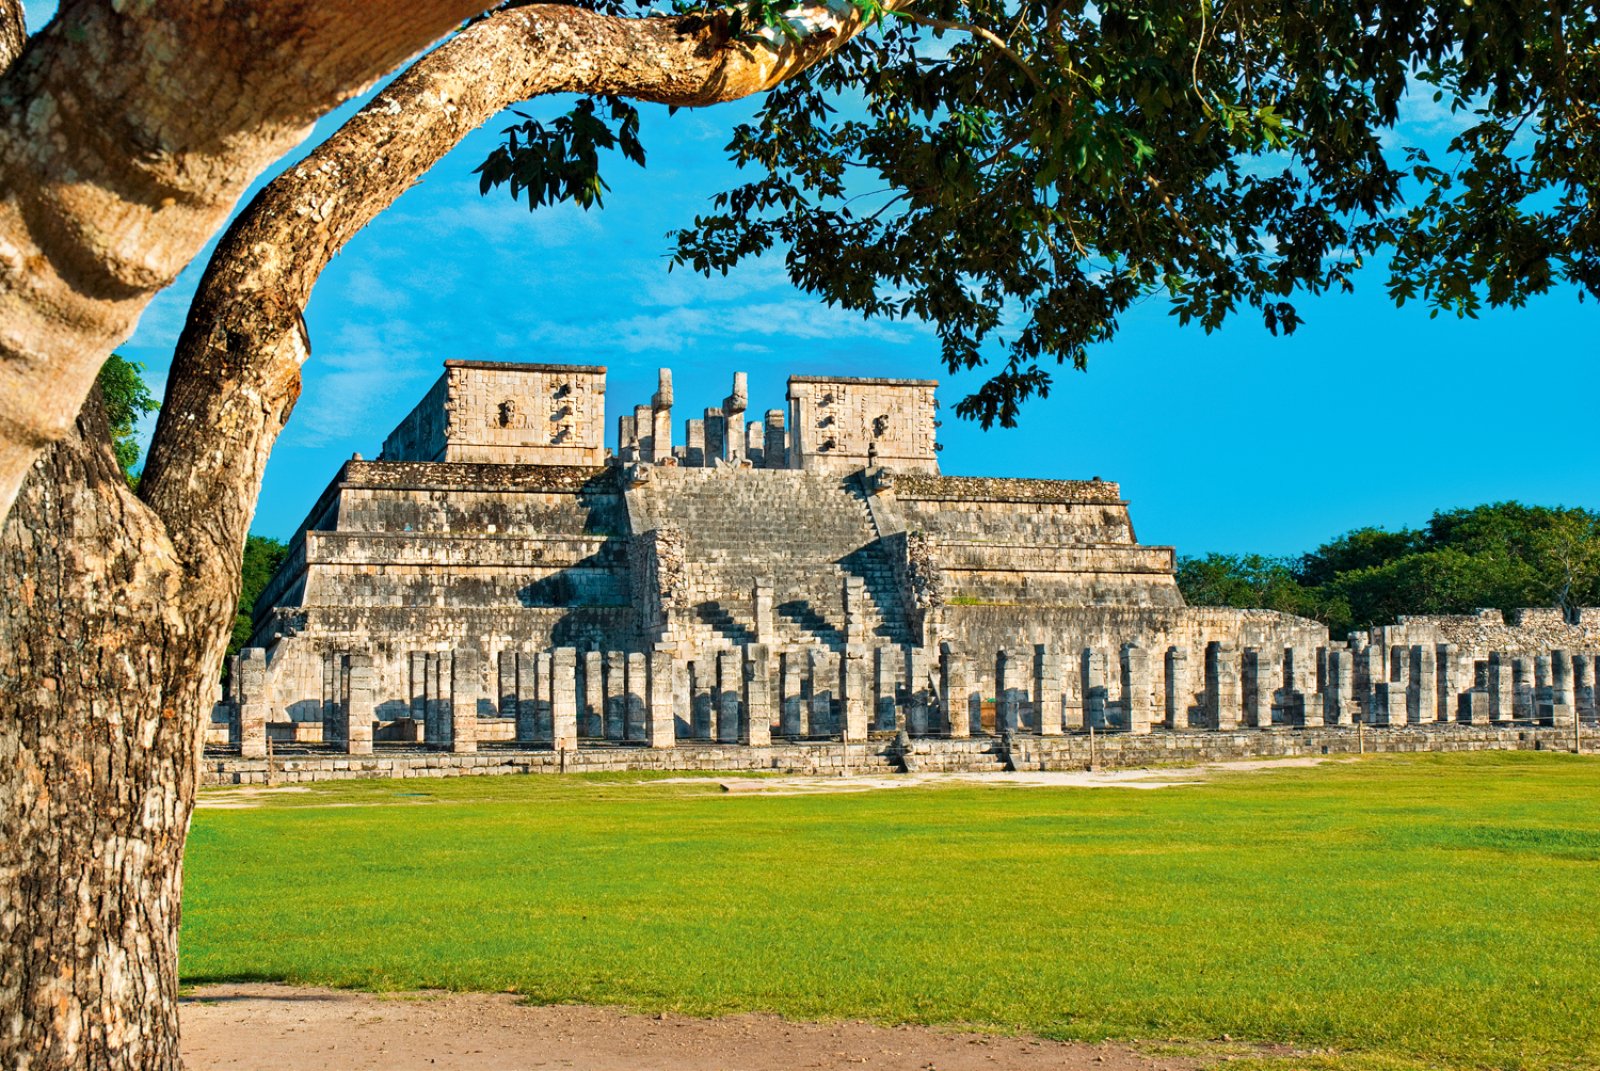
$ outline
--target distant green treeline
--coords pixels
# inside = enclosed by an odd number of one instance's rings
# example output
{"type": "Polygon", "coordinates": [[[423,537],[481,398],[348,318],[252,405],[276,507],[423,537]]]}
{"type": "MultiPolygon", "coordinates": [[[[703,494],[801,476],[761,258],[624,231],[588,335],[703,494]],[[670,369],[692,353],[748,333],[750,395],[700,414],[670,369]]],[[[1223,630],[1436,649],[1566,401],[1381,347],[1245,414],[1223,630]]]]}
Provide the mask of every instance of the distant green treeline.
{"type": "Polygon", "coordinates": [[[1213,554],[1178,559],[1178,583],[1190,605],[1272,609],[1313,618],[1327,624],[1332,635],[1392,622],[1400,615],[1467,613],[1482,608],[1558,607],[1565,610],[1600,604],[1600,513],[1578,508],[1544,507],[1507,502],[1436,512],[1422,528],[1391,531],[1374,527],[1355,529],[1297,557],[1213,554]]]}

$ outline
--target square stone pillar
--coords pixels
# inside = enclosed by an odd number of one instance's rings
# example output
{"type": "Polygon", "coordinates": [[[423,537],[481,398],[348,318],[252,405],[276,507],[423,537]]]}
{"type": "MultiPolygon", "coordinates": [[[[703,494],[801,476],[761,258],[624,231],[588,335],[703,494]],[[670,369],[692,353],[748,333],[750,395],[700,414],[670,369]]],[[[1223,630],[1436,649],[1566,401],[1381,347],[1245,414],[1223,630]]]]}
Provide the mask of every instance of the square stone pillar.
{"type": "MultiPolygon", "coordinates": [[[[1312,648],[1303,645],[1283,648],[1281,663],[1283,669],[1286,710],[1286,724],[1290,726],[1307,726],[1307,709],[1310,705],[1310,699],[1318,694],[1316,654],[1312,648]]],[[[1319,708],[1316,725],[1321,726],[1321,712],[1319,708]]]]}
{"type": "Polygon", "coordinates": [[[1380,705],[1376,695],[1377,686],[1388,680],[1388,670],[1384,648],[1378,643],[1369,643],[1355,652],[1354,657],[1355,688],[1361,715],[1367,724],[1377,725],[1380,721],[1380,705]]]}
{"type": "Polygon", "coordinates": [[[747,745],[766,746],[771,744],[772,700],[771,658],[769,648],[763,644],[750,644],[743,649],[744,663],[743,681],[744,685],[744,700],[740,717],[739,743],[747,745]]]}
{"type": "Polygon", "coordinates": [[[760,643],[771,644],[777,639],[774,612],[775,601],[774,594],[774,582],[769,576],[755,579],[752,590],[752,616],[755,641],[760,643]]]}
{"type": "Polygon", "coordinates": [[[672,650],[657,648],[649,654],[649,701],[645,742],[650,748],[675,748],[676,734],[675,702],[677,694],[677,665],[672,650]]]}
{"type": "Polygon", "coordinates": [[[514,656],[516,665],[515,742],[522,746],[531,745],[539,741],[537,659],[533,653],[519,653],[514,656]]]}
{"type": "Polygon", "coordinates": [[[1392,681],[1384,681],[1377,684],[1374,689],[1374,715],[1379,719],[1378,724],[1394,728],[1401,728],[1406,726],[1408,722],[1407,708],[1408,700],[1408,689],[1403,683],[1392,681]]]}
{"type": "Polygon", "coordinates": [[[518,713],[517,670],[517,651],[508,648],[499,650],[496,657],[497,710],[502,718],[516,719],[518,713]]]}
{"type": "Polygon", "coordinates": [[[1086,647],[1081,651],[1080,660],[1081,699],[1084,715],[1083,726],[1102,730],[1106,728],[1107,675],[1106,658],[1104,651],[1086,647]]]}
{"type": "Polygon", "coordinates": [[[1301,726],[1305,728],[1321,728],[1325,725],[1324,706],[1324,697],[1320,694],[1314,692],[1303,696],[1300,720],[1301,726]]]}
{"type": "Polygon", "coordinates": [[[1411,649],[1411,661],[1412,677],[1408,694],[1408,714],[1411,724],[1433,723],[1437,721],[1437,657],[1434,645],[1414,645],[1411,649]]]}
{"type": "Polygon", "coordinates": [[[716,717],[716,741],[723,743],[737,743],[740,739],[741,698],[743,690],[743,666],[740,651],[724,648],[716,653],[717,682],[715,711],[716,717]]]}
{"type": "Polygon", "coordinates": [[[450,652],[432,652],[428,654],[427,673],[427,717],[424,740],[428,747],[441,748],[450,746],[453,735],[449,725],[452,684],[453,679],[452,656],[450,652]]]}
{"type": "Polygon", "coordinates": [[[1395,646],[1390,650],[1389,687],[1386,697],[1387,724],[1392,727],[1399,727],[1409,723],[1415,694],[1413,683],[1413,665],[1409,648],[1395,646]]]}
{"type": "Polygon", "coordinates": [[[447,714],[446,740],[440,741],[453,753],[475,753],[478,749],[478,718],[479,702],[484,696],[483,668],[481,655],[476,650],[468,648],[455,651],[451,660],[451,683],[447,714]]]}
{"type": "Polygon", "coordinates": [[[1241,708],[1240,677],[1233,649],[1218,641],[1211,641],[1206,647],[1206,707],[1208,728],[1218,731],[1233,731],[1238,728],[1241,708]]]}
{"type": "Polygon", "coordinates": [[[427,698],[429,694],[428,680],[429,674],[429,654],[420,651],[409,653],[409,716],[413,724],[413,731],[418,727],[425,728],[428,723],[427,698]]]}
{"type": "Polygon", "coordinates": [[[1258,729],[1269,730],[1273,727],[1271,706],[1275,673],[1271,672],[1269,655],[1259,647],[1248,647],[1243,650],[1241,664],[1242,698],[1245,724],[1258,729]]]}
{"type": "Polygon", "coordinates": [[[1173,645],[1168,648],[1165,657],[1165,678],[1163,723],[1168,730],[1185,730],[1189,728],[1189,710],[1193,693],[1187,647],[1173,645]]]}
{"type": "Polygon", "coordinates": [[[1488,719],[1491,724],[1500,724],[1514,719],[1513,681],[1510,663],[1506,656],[1498,651],[1491,651],[1488,658],[1488,719]]]}
{"type": "Polygon", "coordinates": [[[321,661],[322,708],[322,742],[340,751],[344,749],[346,728],[344,702],[345,674],[344,654],[330,650],[323,652],[321,661]]]}
{"type": "Polygon", "coordinates": [[[1123,708],[1127,732],[1136,735],[1150,734],[1153,717],[1153,691],[1148,650],[1136,644],[1123,644],[1120,651],[1121,687],[1123,708]]]}
{"type": "Polygon", "coordinates": [[[626,654],[626,674],[624,739],[631,742],[644,742],[647,733],[648,666],[646,655],[642,652],[634,651],[626,654]]]}
{"type": "Polygon", "coordinates": [[[781,657],[781,675],[779,697],[779,732],[786,737],[799,738],[807,735],[806,705],[802,691],[802,658],[796,652],[786,652],[781,657]]]}
{"type": "Polygon", "coordinates": [[[1033,705],[1035,722],[1033,727],[1042,735],[1060,735],[1063,730],[1063,677],[1060,653],[1043,644],[1034,646],[1034,688],[1033,705]]]}
{"type": "Polygon", "coordinates": [[[996,732],[1001,735],[1019,732],[1022,728],[1021,720],[1023,696],[1031,678],[1031,665],[1025,665],[1017,651],[1002,649],[996,652],[995,669],[995,692],[996,732]]]}
{"type": "Polygon", "coordinates": [[[551,655],[549,689],[551,708],[551,743],[555,750],[577,750],[578,743],[577,651],[571,647],[558,647],[551,655]]]}
{"type": "Polygon", "coordinates": [[[370,755],[373,750],[373,734],[376,700],[376,674],[372,655],[364,652],[347,655],[344,706],[345,723],[343,742],[346,753],[353,755],[370,755]]]}
{"type": "Polygon", "coordinates": [[[1533,661],[1524,656],[1512,659],[1513,703],[1513,720],[1530,722],[1534,721],[1536,714],[1534,701],[1535,683],[1533,661]]]}
{"type": "Polygon", "coordinates": [[[714,656],[704,654],[690,665],[691,722],[691,733],[694,739],[704,741],[715,741],[717,737],[717,676],[714,656]]]}
{"type": "Polygon", "coordinates": [[[1355,701],[1354,686],[1354,659],[1352,651],[1339,647],[1329,647],[1326,657],[1326,690],[1324,696],[1324,713],[1326,723],[1332,725],[1351,725],[1360,715],[1355,701]]]}
{"type": "Polygon", "coordinates": [[[780,469],[787,467],[787,439],[785,431],[784,412],[780,409],[772,409],[765,412],[764,427],[763,468],[780,469]]]}
{"type": "Polygon", "coordinates": [[[1567,650],[1557,649],[1551,652],[1551,724],[1555,727],[1569,729],[1573,727],[1576,710],[1573,696],[1572,673],[1572,658],[1567,650]]]}
{"type": "Polygon", "coordinates": [[[605,692],[604,685],[604,655],[598,651],[587,651],[582,654],[579,721],[579,733],[594,738],[604,736],[603,705],[605,692]]]}
{"type": "Polygon", "coordinates": [[[612,741],[625,740],[627,713],[626,654],[620,651],[607,651],[604,656],[604,737],[612,741]]]}
{"type": "Polygon", "coordinates": [[[1433,720],[1439,723],[1454,722],[1460,693],[1470,688],[1470,682],[1463,682],[1460,678],[1459,651],[1457,645],[1452,643],[1437,643],[1435,649],[1437,667],[1436,674],[1436,706],[1433,720]]]}
{"type": "Polygon", "coordinates": [[[266,650],[258,646],[242,649],[239,656],[235,690],[237,697],[237,737],[241,758],[250,759],[266,758],[267,753],[267,726],[271,705],[267,686],[268,680],[266,650]]]}
{"type": "Polygon", "coordinates": [[[971,734],[971,704],[973,690],[971,686],[969,670],[964,659],[954,653],[951,644],[943,642],[940,646],[941,700],[941,719],[944,732],[952,738],[968,738],[971,734]]]}
{"type": "Polygon", "coordinates": [[[1594,701],[1594,679],[1592,675],[1593,657],[1587,653],[1580,653],[1572,656],[1572,690],[1575,714],[1578,719],[1585,722],[1593,720],[1595,714],[1594,701]]]}
{"type": "Polygon", "coordinates": [[[848,645],[840,660],[841,720],[841,731],[846,741],[859,742],[867,739],[868,713],[868,681],[865,648],[859,645],[848,645]]]}
{"type": "Polygon", "coordinates": [[[1554,695],[1552,685],[1552,657],[1548,654],[1536,655],[1533,661],[1534,671],[1533,681],[1534,717],[1535,724],[1550,725],[1554,695]]]}
{"type": "Polygon", "coordinates": [[[705,424],[703,419],[688,419],[685,423],[685,439],[684,462],[687,467],[706,467],[709,463],[706,448],[705,424]]]}
{"type": "Polygon", "coordinates": [[[832,653],[824,648],[816,647],[809,650],[809,733],[813,736],[833,736],[839,733],[834,712],[834,703],[839,681],[837,662],[832,653]]]}
{"type": "Polygon", "coordinates": [[[905,663],[905,656],[899,647],[877,646],[873,651],[872,726],[879,731],[894,731],[903,727],[898,716],[897,691],[901,668],[905,663]]]}
{"type": "Polygon", "coordinates": [[[916,645],[905,648],[904,660],[908,701],[907,720],[907,731],[913,736],[919,737],[931,735],[935,730],[934,722],[939,708],[939,698],[935,685],[935,670],[931,649],[916,645]]]}
{"type": "Polygon", "coordinates": [[[541,652],[534,655],[535,675],[535,709],[536,737],[539,741],[549,743],[553,738],[553,658],[551,652],[541,652]]]}

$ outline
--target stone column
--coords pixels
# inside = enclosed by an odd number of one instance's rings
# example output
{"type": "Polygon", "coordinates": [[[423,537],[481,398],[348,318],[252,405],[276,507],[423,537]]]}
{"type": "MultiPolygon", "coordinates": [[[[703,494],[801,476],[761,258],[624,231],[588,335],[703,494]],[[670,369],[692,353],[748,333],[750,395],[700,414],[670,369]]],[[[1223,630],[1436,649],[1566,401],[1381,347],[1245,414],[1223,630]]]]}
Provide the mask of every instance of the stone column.
{"type": "Polygon", "coordinates": [[[639,460],[640,455],[636,420],[633,415],[618,415],[618,458],[622,461],[626,462],[639,460]]]}
{"type": "Polygon", "coordinates": [[[1320,727],[1322,723],[1321,703],[1316,685],[1316,669],[1315,654],[1312,648],[1302,645],[1287,647],[1283,651],[1284,683],[1288,708],[1286,721],[1288,725],[1320,727]],[[1310,710],[1313,706],[1317,708],[1314,721],[1308,720],[1310,710]]]}
{"type": "Polygon", "coordinates": [[[752,644],[744,647],[744,700],[740,722],[739,743],[755,746],[768,746],[771,742],[772,708],[772,689],[769,648],[763,644],[752,644]]]}
{"type": "Polygon", "coordinates": [[[497,701],[497,709],[502,718],[516,719],[518,710],[517,673],[517,652],[508,648],[499,650],[496,657],[497,701]]]}
{"type": "Polygon", "coordinates": [[[636,651],[626,654],[626,685],[624,739],[633,742],[642,742],[647,734],[647,708],[648,684],[647,661],[645,653],[636,651]]]}
{"type": "Polygon", "coordinates": [[[453,753],[475,753],[478,749],[478,707],[484,691],[481,655],[475,649],[466,648],[454,652],[451,661],[451,683],[447,714],[447,738],[443,741],[453,753]]]}
{"type": "Polygon", "coordinates": [[[1268,655],[1259,647],[1246,647],[1242,655],[1242,696],[1245,725],[1267,731],[1272,728],[1271,700],[1274,674],[1270,672],[1268,655]]]}
{"type": "Polygon", "coordinates": [[[705,421],[701,419],[688,419],[685,424],[685,439],[684,462],[687,467],[704,467],[708,465],[708,457],[706,451],[705,421]]]}
{"type": "Polygon", "coordinates": [[[1525,656],[1512,659],[1513,701],[1513,716],[1516,721],[1536,721],[1536,713],[1534,700],[1535,684],[1533,662],[1525,656]]]}
{"type": "Polygon", "coordinates": [[[376,676],[372,654],[364,652],[349,654],[346,665],[346,691],[344,705],[345,721],[344,742],[346,753],[353,755],[370,755],[373,750],[373,731],[376,700],[376,676]]]}
{"type": "Polygon", "coordinates": [[[865,611],[866,594],[864,578],[847,574],[842,581],[842,603],[845,645],[847,649],[864,645],[867,639],[867,617],[865,611]]]}
{"type": "Polygon", "coordinates": [[[418,726],[425,730],[428,723],[429,667],[429,654],[420,651],[409,653],[409,717],[413,723],[411,740],[416,740],[415,734],[418,726]]]}
{"type": "Polygon", "coordinates": [[[1572,658],[1566,650],[1556,649],[1551,652],[1551,724],[1557,728],[1573,728],[1575,714],[1572,683],[1572,658]]]}
{"type": "Polygon", "coordinates": [[[452,683],[453,677],[451,652],[434,652],[429,654],[428,669],[427,721],[425,728],[425,743],[431,747],[448,747],[452,738],[449,726],[452,683]]]}
{"type": "Polygon", "coordinates": [[[848,645],[840,660],[841,730],[845,741],[858,742],[867,739],[868,713],[868,693],[865,648],[856,644],[848,645]]]}
{"type": "Polygon", "coordinates": [[[1060,735],[1063,730],[1063,677],[1060,653],[1043,644],[1034,646],[1034,694],[1035,728],[1042,735],[1060,735]]]}
{"type": "Polygon", "coordinates": [[[604,734],[607,740],[618,741],[625,739],[627,714],[626,655],[620,651],[605,651],[604,734]]]}
{"type": "Polygon", "coordinates": [[[1411,649],[1411,663],[1412,677],[1408,691],[1408,715],[1411,724],[1434,723],[1437,719],[1437,657],[1434,645],[1414,645],[1411,649]]]}
{"type": "Polygon", "coordinates": [[[761,577],[754,581],[752,595],[753,627],[756,642],[770,644],[777,639],[774,614],[774,583],[771,577],[761,577]]]}
{"type": "Polygon", "coordinates": [[[672,374],[669,368],[658,369],[658,387],[651,401],[651,460],[659,463],[673,455],[672,442],[672,417],[673,395],[672,374]]]}
{"type": "Polygon", "coordinates": [[[743,667],[740,652],[726,648],[718,651],[716,657],[717,676],[715,713],[717,722],[715,739],[722,743],[738,743],[740,738],[739,725],[743,687],[743,667]]]}
{"type": "Polygon", "coordinates": [[[1436,682],[1437,695],[1434,721],[1446,723],[1454,721],[1459,693],[1465,690],[1459,676],[1459,654],[1457,645],[1450,643],[1438,643],[1435,648],[1437,665],[1436,682]]]}
{"type": "Polygon", "coordinates": [[[1027,681],[1031,676],[1031,667],[1026,668],[1017,651],[1002,649],[996,652],[995,672],[996,732],[1001,735],[1020,732],[1021,722],[1022,698],[1027,681]]]}
{"type": "Polygon", "coordinates": [[[1325,721],[1332,725],[1351,725],[1359,715],[1354,693],[1354,658],[1352,652],[1340,647],[1330,647],[1327,652],[1326,673],[1327,688],[1324,705],[1325,721]]]}
{"type": "Polygon", "coordinates": [[[249,647],[242,650],[239,656],[235,689],[237,697],[238,741],[241,759],[264,759],[267,754],[267,725],[270,715],[270,699],[268,695],[266,649],[258,647],[249,647]]]}
{"type": "Polygon", "coordinates": [[[971,707],[972,691],[969,672],[964,659],[955,654],[950,643],[940,644],[940,656],[942,719],[943,729],[951,738],[968,738],[971,734],[971,707]]]}
{"type": "Polygon", "coordinates": [[[1123,644],[1120,651],[1121,684],[1122,698],[1127,731],[1136,735],[1148,734],[1151,730],[1153,711],[1153,686],[1150,673],[1149,652],[1144,648],[1134,643],[1123,644]]]}
{"type": "Polygon", "coordinates": [[[779,701],[779,730],[784,736],[798,738],[807,735],[806,720],[806,706],[802,692],[801,657],[792,651],[781,655],[781,681],[779,701]]]}
{"type": "Polygon", "coordinates": [[[907,721],[908,732],[913,736],[919,737],[931,735],[934,730],[932,723],[937,708],[938,698],[933,687],[933,665],[930,649],[914,645],[906,648],[904,661],[908,701],[907,721]]]}
{"type": "Polygon", "coordinates": [[[1189,728],[1189,710],[1192,693],[1187,647],[1173,645],[1168,648],[1165,658],[1165,687],[1164,726],[1170,730],[1185,730],[1189,728]]]}
{"type": "Polygon", "coordinates": [[[598,651],[586,651],[582,659],[582,680],[579,722],[580,734],[592,737],[602,737],[604,733],[603,705],[605,692],[604,685],[604,655],[598,651]]]}
{"type": "Polygon", "coordinates": [[[1386,697],[1387,724],[1392,727],[1399,727],[1409,723],[1415,689],[1412,683],[1412,661],[1409,648],[1394,646],[1390,653],[1390,666],[1389,687],[1386,697]]]}
{"type": "Polygon", "coordinates": [[[1087,647],[1082,650],[1080,657],[1081,700],[1084,713],[1083,726],[1102,730],[1106,728],[1106,661],[1104,652],[1087,647]]]}
{"type": "Polygon", "coordinates": [[[715,741],[717,737],[717,678],[714,658],[707,653],[690,664],[691,722],[693,738],[703,741],[715,741]]]}
{"type": "Polygon", "coordinates": [[[1534,722],[1542,726],[1551,724],[1554,695],[1552,684],[1552,658],[1548,653],[1534,657],[1534,722]]]}
{"type": "Polygon", "coordinates": [[[1238,728],[1241,705],[1240,700],[1240,678],[1234,651],[1219,641],[1211,641],[1206,647],[1206,706],[1208,728],[1219,731],[1232,731],[1238,728]]]}
{"type": "Polygon", "coordinates": [[[520,653],[515,656],[516,666],[515,741],[522,745],[530,745],[538,741],[538,709],[536,657],[533,653],[520,653]]]}
{"type": "Polygon", "coordinates": [[[810,713],[809,722],[809,733],[813,736],[833,736],[839,732],[834,713],[833,705],[839,679],[837,664],[831,652],[821,647],[815,647],[809,650],[810,713]]]}
{"type": "Polygon", "coordinates": [[[675,747],[676,733],[675,700],[676,692],[676,661],[671,650],[656,648],[649,655],[649,707],[645,742],[649,747],[658,749],[675,747]]]}
{"type": "Polygon", "coordinates": [[[535,655],[536,681],[536,732],[539,740],[549,743],[553,738],[553,658],[551,652],[541,652],[535,655]]]}
{"type": "Polygon", "coordinates": [[[1587,653],[1580,653],[1572,657],[1572,690],[1576,717],[1583,721],[1592,720],[1595,714],[1593,679],[1591,673],[1594,659],[1587,653]]]}
{"type": "Polygon", "coordinates": [[[571,647],[558,647],[551,656],[548,688],[551,706],[551,742],[554,750],[577,750],[578,744],[577,650],[571,647]]]}
{"type": "Polygon", "coordinates": [[[897,689],[900,668],[905,664],[905,656],[899,647],[877,646],[873,653],[872,724],[879,731],[894,731],[904,727],[898,719],[897,689]]]}
{"type": "Polygon", "coordinates": [[[1499,724],[1514,719],[1513,681],[1509,660],[1500,651],[1491,651],[1488,658],[1488,719],[1491,724],[1499,724]]]}
{"type": "Polygon", "coordinates": [[[723,458],[731,464],[736,465],[744,459],[745,434],[744,427],[744,415],[748,405],[747,375],[743,372],[735,372],[732,391],[723,404],[723,458]]]}
{"type": "Polygon", "coordinates": [[[1356,694],[1361,708],[1360,712],[1367,724],[1377,725],[1379,721],[1379,702],[1376,695],[1377,686],[1388,680],[1388,670],[1384,648],[1379,644],[1370,642],[1356,651],[1354,671],[1356,694]]]}
{"type": "Polygon", "coordinates": [[[324,652],[322,658],[322,742],[343,752],[347,725],[344,705],[345,667],[344,654],[329,650],[324,652]]]}
{"type": "Polygon", "coordinates": [[[784,423],[784,412],[778,408],[765,412],[764,428],[763,467],[769,469],[781,469],[787,466],[787,444],[784,423]]]}

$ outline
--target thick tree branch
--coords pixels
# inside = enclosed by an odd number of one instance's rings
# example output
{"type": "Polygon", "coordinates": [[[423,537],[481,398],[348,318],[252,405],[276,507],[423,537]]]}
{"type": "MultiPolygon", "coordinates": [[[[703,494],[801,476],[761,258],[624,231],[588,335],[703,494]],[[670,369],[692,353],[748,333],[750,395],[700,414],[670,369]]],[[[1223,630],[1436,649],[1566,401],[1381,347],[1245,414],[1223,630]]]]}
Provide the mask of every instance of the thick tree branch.
{"type": "Polygon", "coordinates": [[[223,237],[200,285],[174,359],[167,392],[141,484],[141,495],[166,523],[185,561],[206,579],[203,590],[225,580],[236,594],[240,556],[268,454],[299,392],[299,367],[309,353],[300,314],[321,271],[342,247],[468,133],[510,104],[552,92],[607,94],[680,105],[706,105],[762,91],[829,55],[863,27],[861,15],[843,0],[794,8],[790,23],[804,32],[801,40],[731,41],[717,20],[702,17],[614,18],[567,6],[539,5],[511,9],[475,23],[411,67],[300,164],[263,190],[223,237]]]}
{"type": "Polygon", "coordinates": [[[0,0],[0,75],[4,74],[21,52],[26,42],[26,26],[23,0],[0,0]]]}
{"type": "Polygon", "coordinates": [[[72,424],[107,353],[130,334],[140,312],[220,227],[253,177],[308,134],[313,120],[481,8],[485,0],[415,0],[386,6],[380,19],[367,0],[279,0],[273,3],[112,4],[109,0],[65,0],[52,23],[32,39],[0,82],[0,518],[8,511],[23,477],[43,446],[61,437],[72,424]]]}

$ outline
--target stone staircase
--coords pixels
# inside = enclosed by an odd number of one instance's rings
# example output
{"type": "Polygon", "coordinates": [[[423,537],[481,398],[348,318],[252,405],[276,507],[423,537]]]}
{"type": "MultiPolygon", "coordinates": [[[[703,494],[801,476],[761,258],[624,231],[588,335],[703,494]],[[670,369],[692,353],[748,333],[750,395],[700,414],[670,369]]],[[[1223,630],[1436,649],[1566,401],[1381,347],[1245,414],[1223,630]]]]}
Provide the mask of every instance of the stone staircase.
{"type": "Polygon", "coordinates": [[[648,480],[627,490],[630,517],[637,532],[671,524],[684,532],[685,572],[690,608],[684,626],[693,645],[716,646],[753,642],[756,638],[752,592],[759,578],[773,583],[774,632],[769,642],[781,646],[843,648],[844,640],[843,588],[846,576],[860,577],[865,585],[866,638],[869,644],[909,643],[909,629],[891,567],[878,542],[868,509],[852,477],[787,470],[654,467],[648,480]]]}

